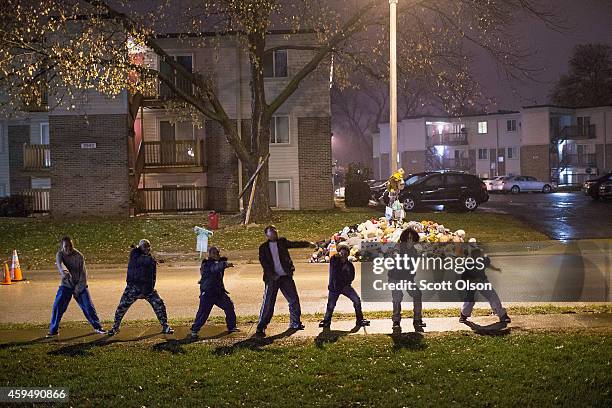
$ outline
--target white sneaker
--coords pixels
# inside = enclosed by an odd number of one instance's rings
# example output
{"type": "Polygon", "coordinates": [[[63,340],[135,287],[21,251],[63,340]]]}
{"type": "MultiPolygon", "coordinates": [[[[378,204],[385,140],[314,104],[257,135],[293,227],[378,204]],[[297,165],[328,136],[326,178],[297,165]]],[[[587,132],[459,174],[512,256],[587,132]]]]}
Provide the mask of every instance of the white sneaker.
{"type": "Polygon", "coordinates": [[[94,329],[94,332],[101,335],[106,335],[107,333],[107,331],[101,328],[99,329],[94,329]]]}

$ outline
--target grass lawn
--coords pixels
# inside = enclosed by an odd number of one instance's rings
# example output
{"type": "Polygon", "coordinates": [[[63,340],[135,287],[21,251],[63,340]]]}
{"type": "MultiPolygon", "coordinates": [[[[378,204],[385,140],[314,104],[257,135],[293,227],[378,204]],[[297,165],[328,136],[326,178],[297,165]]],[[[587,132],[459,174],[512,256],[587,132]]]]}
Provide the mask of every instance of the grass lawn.
{"type": "Polygon", "coordinates": [[[137,342],[105,342],[63,345],[51,343],[0,347],[0,385],[5,386],[40,386],[69,387],[71,407],[241,406],[320,406],[329,407],[352,406],[554,406],[552,405],[612,407],[612,337],[609,330],[516,333],[506,336],[478,336],[470,333],[379,335],[343,337],[341,332],[332,332],[314,339],[276,341],[248,340],[236,343],[190,343],[179,340],[144,340],[137,342]]]}
{"type": "MultiPolygon", "coordinates": [[[[0,259],[10,259],[12,249],[18,249],[21,263],[27,268],[50,267],[53,263],[59,240],[64,235],[72,236],[78,249],[84,253],[88,263],[125,263],[130,245],[145,237],[151,240],[155,251],[166,252],[165,259],[172,259],[173,254],[195,254],[195,235],[191,229],[196,225],[206,226],[206,215],[169,218],[145,218],[81,220],[74,222],[62,221],[45,218],[0,218],[0,259]]],[[[546,236],[520,221],[506,215],[482,213],[477,211],[473,213],[412,213],[408,218],[412,220],[433,220],[452,229],[464,229],[468,236],[486,242],[532,241],[545,240],[546,236]]],[[[371,208],[357,209],[338,209],[326,211],[280,211],[274,213],[273,221],[283,235],[291,239],[319,240],[326,239],[346,225],[360,223],[369,218],[382,216],[381,211],[371,208]]],[[[263,239],[262,226],[251,226],[247,228],[236,224],[236,217],[225,216],[221,218],[221,229],[215,233],[210,242],[226,250],[255,250],[263,239]]]]}

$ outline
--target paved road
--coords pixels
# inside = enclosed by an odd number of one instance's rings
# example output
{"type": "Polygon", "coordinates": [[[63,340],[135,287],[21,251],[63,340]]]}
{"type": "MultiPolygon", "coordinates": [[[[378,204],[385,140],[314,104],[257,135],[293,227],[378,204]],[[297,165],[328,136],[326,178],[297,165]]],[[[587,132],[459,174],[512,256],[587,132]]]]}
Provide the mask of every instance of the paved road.
{"type": "MultiPolygon", "coordinates": [[[[512,283],[507,288],[497,287],[503,300],[520,302],[545,300],[526,295],[537,283],[548,297],[546,290],[559,290],[559,271],[567,272],[568,279],[563,278],[560,282],[570,282],[570,292],[580,287],[580,300],[587,302],[611,300],[612,273],[611,253],[612,241],[605,242],[572,244],[559,249],[549,246],[536,252],[521,254],[500,254],[492,257],[494,264],[502,269],[503,273],[492,272],[491,280],[498,283],[500,278],[511,279],[512,283]],[[519,298],[516,292],[522,287],[526,288],[519,298]],[[580,277],[581,281],[577,282],[575,277],[580,277]]],[[[11,322],[48,322],[58,283],[57,273],[53,270],[28,272],[29,281],[0,287],[0,323],[11,322]]],[[[198,307],[198,284],[199,272],[197,263],[184,263],[176,265],[165,264],[158,270],[157,289],[167,305],[169,316],[175,318],[193,318],[198,307]]],[[[260,266],[255,264],[240,264],[227,271],[225,283],[235,303],[237,315],[258,315],[263,289],[260,266]]],[[[96,308],[102,320],[111,320],[125,285],[125,267],[108,267],[103,269],[93,265],[88,268],[90,291],[96,308]]],[[[322,264],[296,263],[296,279],[303,313],[324,313],[327,299],[328,265],[322,264]]],[[[154,315],[148,303],[144,301],[137,301],[126,315],[126,319],[153,319],[154,315]]],[[[82,314],[76,303],[72,302],[65,316],[65,320],[83,320],[82,314]]],[[[391,306],[390,302],[366,302],[363,309],[372,311],[389,310],[391,306]]],[[[431,301],[425,303],[426,308],[458,307],[458,303],[442,303],[431,297],[431,301]]],[[[352,305],[346,298],[340,298],[336,310],[343,312],[352,312],[352,305]]],[[[279,294],[276,309],[277,313],[288,314],[287,302],[279,294]]],[[[359,272],[354,286],[360,290],[359,272]]],[[[213,315],[220,315],[219,310],[215,309],[213,315]]]]}
{"type": "Polygon", "coordinates": [[[581,193],[554,193],[550,194],[534,193],[524,193],[518,195],[506,194],[491,194],[489,201],[480,207],[481,211],[510,214],[523,220],[552,238],[560,240],[577,239],[608,238],[612,237],[612,201],[605,202],[595,201],[581,193]]]}

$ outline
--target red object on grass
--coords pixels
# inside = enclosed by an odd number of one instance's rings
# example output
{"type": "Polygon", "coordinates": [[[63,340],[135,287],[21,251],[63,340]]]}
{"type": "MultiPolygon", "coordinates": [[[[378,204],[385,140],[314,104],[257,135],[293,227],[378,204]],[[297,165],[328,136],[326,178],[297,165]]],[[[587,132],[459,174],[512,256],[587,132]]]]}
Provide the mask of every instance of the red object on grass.
{"type": "Polygon", "coordinates": [[[211,230],[215,230],[219,228],[219,214],[214,211],[210,211],[208,215],[208,219],[209,229],[211,230]]]}

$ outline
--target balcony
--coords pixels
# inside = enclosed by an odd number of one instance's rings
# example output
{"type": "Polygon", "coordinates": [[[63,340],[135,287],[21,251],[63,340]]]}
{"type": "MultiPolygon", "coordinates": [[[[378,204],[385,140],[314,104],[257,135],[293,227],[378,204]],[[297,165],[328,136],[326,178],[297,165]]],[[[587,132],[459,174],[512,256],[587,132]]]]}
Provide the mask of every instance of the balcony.
{"type": "Polygon", "coordinates": [[[29,190],[24,190],[22,194],[28,198],[27,205],[30,212],[35,213],[49,213],[49,201],[50,189],[27,189],[29,190]]]}
{"type": "MultiPolygon", "coordinates": [[[[174,92],[167,84],[163,83],[156,78],[147,78],[145,84],[143,94],[145,101],[145,106],[148,106],[157,102],[172,100],[178,98],[174,92]]],[[[182,90],[185,94],[193,95],[193,91],[191,82],[179,76],[175,77],[175,84],[178,89],[182,90]]]]}
{"type": "Polygon", "coordinates": [[[32,171],[45,170],[50,168],[51,164],[50,145],[35,144],[31,144],[25,143],[23,150],[23,166],[24,170],[32,171]]]}
{"type": "Polygon", "coordinates": [[[142,143],[137,159],[143,159],[143,172],[152,172],[156,171],[167,172],[181,172],[181,170],[188,172],[200,172],[204,171],[204,149],[202,140],[179,140],[175,141],[146,141],[142,143]]]}
{"type": "Polygon", "coordinates": [[[467,132],[461,132],[459,133],[448,133],[434,134],[428,138],[428,142],[430,146],[450,146],[467,145],[468,143],[467,132]]]}
{"type": "Polygon", "coordinates": [[[173,213],[202,211],[207,209],[207,187],[190,186],[182,187],[171,187],[165,186],[160,188],[145,188],[137,190],[135,208],[137,214],[148,213],[173,213]]]}
{"type": "Polygon", "coordinates": [[[596,167],[597,163],[596,154],[575,154],[563,153],[561,157],[560,164],[561,167],[566,167],[570,166],[577,167],[596,167]]]}
{"type": "Polygon", "coordinates": [[[580,140],[593,139],[596,137],[595,128],[594,124],[586,126],[576,125],[566,126],[562,128],[559,132],[559,136],[560,140],[580,140]]]}

